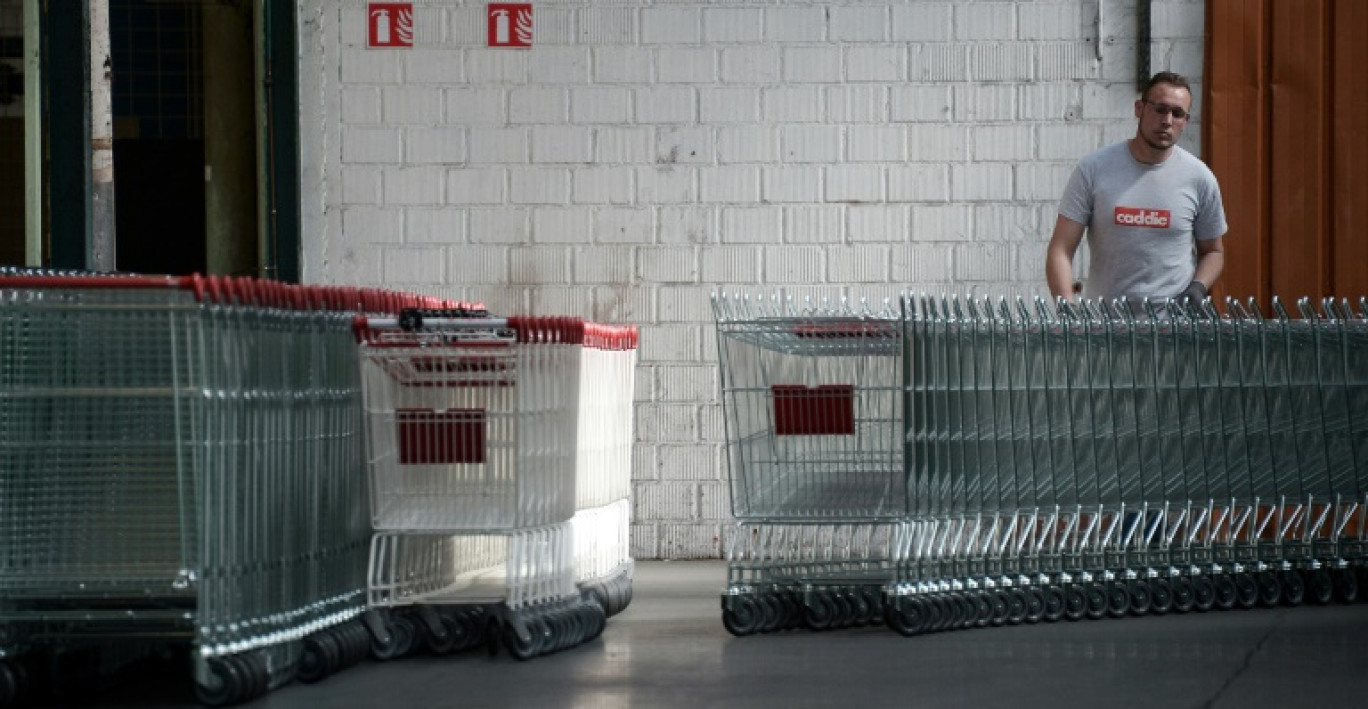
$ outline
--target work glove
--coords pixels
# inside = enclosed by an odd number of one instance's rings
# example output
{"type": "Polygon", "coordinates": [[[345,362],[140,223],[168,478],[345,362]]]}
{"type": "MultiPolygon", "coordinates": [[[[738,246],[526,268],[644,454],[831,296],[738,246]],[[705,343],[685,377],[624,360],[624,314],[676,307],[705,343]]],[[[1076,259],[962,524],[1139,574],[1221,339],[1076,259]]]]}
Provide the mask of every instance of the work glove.
{"type": "Polygon", "coordinates": [[[1208,294],[1208,290],[1206,286],[1199,281],[1193,280],[1175,300],[1185,310],[1190,313],[1202,313],[1202,305],[1208,294]]]}

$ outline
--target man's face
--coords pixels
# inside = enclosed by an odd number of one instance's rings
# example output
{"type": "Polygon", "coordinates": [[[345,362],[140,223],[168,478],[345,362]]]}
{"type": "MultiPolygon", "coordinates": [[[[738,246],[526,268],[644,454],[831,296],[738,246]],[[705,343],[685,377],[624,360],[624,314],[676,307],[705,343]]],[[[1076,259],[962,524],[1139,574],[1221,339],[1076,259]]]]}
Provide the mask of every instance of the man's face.
{"type": "Polygon", "coordinates": [[[1155,150],[1166,150],[1173,147],[1177,142],[1188,122],[1191,100],[1190,92],[1186,89],[1168,84],[1161,83],[1152,87],[1146,95],[1135,102],[1135,115],[1139,120],[1137,136],[1155,150]]]}

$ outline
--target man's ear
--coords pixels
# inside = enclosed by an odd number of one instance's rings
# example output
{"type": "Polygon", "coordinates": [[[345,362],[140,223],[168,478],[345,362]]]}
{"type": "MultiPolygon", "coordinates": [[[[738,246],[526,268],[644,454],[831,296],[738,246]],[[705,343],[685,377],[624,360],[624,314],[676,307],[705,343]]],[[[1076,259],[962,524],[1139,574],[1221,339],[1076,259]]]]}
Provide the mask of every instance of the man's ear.
{"type": "Polygon", "coordinates": [[[1141,118],[1144,108],[1145,104],[1143,99],[1137,99],[1134,103],[1134,114],[1137,119],[1141,118]]]}

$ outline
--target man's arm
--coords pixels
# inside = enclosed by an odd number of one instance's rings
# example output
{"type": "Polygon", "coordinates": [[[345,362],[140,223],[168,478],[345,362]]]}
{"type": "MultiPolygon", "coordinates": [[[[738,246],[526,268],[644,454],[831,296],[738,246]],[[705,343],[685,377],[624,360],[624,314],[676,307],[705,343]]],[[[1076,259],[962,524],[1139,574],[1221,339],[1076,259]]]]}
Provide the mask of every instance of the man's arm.
{"type": "Polygon", "coordinates": [[[1211,239],[1203,240],[1196,240],[1196,247],[1198,255],[1194,280],[1201,283],[1209,291],[1222,274],[1224,266],[1224,257],[1223,236],[1211,239]]]}
{"type": "Polygon", "coordinates": [[[1046,279],[1051,294],[1056,297],[1061,297],[1070,302],[1074,301],[1073,284],[1073,259],[1084,234],[1085,228],[1083,224],[1059,215],[1047,249],[1046,268],[1046,279]]]}

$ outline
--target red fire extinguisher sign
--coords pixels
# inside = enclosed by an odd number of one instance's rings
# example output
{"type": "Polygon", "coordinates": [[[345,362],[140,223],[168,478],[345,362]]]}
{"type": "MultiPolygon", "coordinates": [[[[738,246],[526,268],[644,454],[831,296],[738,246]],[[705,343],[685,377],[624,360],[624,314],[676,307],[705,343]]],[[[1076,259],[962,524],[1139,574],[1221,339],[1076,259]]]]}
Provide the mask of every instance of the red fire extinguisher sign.
{"type": "Polygon", "coordinates": [[[532,46],[533,36],[533,18],[532,5],[528,3],[491,3],[487,5],[488,31],[488,46],[492,48],[528,48],[532,46]]]}
{"type": "Polygon", "coordinates": [[[369,3],[367,8],[368,16],[368,48],[396,48],[413,47],[414,19],[412,3],[369,3]]]}

